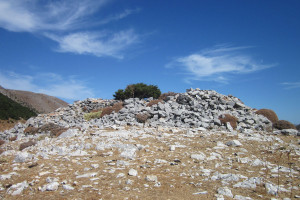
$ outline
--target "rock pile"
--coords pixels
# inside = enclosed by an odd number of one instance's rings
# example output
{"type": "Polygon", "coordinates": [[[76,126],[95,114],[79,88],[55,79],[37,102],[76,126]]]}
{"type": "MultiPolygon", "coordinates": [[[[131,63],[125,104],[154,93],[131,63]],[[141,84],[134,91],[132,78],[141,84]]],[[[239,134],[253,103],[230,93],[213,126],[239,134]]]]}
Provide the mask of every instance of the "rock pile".
{"type": "Polygon", "coordinates": [[[136,98],[127,99],[123,103],[123,108],[117,113],[113,112],[111,115],[106,115],[99,119],[93,119],[87,122],[84,118],[84,114],[96,110],[113,105],[118,101],[114,100],[89,99],[78,101],[73,104],[68,105],[68,107],[58,109],[54,112],[49,114],[42,114],[37,117],[29,119],[26,124],[17,126],[9,131],[0,134],[0,139],[8,139],[8,134],[10,137],[22,133],[27,126],[40,127],[46,124],[52,123],[64,127],[79,127],[84,129],[90,126],[106,127],[123,126],[136,126],[159,127],[157,126],[170,127],[199,128],[223,130],[231,130],[235,129],[246,133],[252,130],[270,130],[273,124],[265,117],[255,113],[256,110],[245,105],[237,98],[231,95],[226,96],[211,90],[189,89],[184,93],[177,94],[174,96],[168,96],[165,100],[151,106],[147,106],[154,99],[150,98],[145,100],[136,98]],[[230,123],[223,123],[219,120],[227,114],[234,117],[238,120],[234,126],[230,123]],[[137,116],[143,116],[146,120],[139,120],[137,116]]]}

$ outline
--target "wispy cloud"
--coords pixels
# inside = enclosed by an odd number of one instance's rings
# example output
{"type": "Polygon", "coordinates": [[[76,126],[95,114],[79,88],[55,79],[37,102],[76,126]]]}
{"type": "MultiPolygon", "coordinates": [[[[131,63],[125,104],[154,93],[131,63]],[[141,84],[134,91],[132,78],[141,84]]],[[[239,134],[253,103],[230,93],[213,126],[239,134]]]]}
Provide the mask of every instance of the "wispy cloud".
{"type": "Polygon", "coordinates": [[[53,1],[47,1],[39,2],[35,0],[9,0],[11,1],[4,0],[0,0],[0,26],[10,31],[23,32],[53,31],[60,30],[68,30],[80,27],[84,23],[85,23],[88,16],[96,12],[98,9],[106,4],[107,0],[75,0],[53,1]]]}
{"type": "Polygon", "coordinates": [[[34,92],[47,94],[53,96],[70,100],[76,100],[83,99],[94,96],[94,91],[88,87],[85,81],[80,80],[75,77],[70,76],[64,77],[58,74],[52,73],[39,73],[35,75],[29,75],[19,74],[12,72],[0,72],[0,85],[5,88],[10,89],[30,91],[34,92]]]}
{"type": "Polygon", "coordinates": [[[281,84],[286,87],[284,88],[286,89],[293,89],[300,88],[300,82],[285,82],[281,84]]]}
{"type": "Polygon", "coordinates": [[[107,0],[56,0],[58,1],[46,0],[41,2],[36,0],[0,0],[0,27],[10,31],[19,32],[28,32],[45,36],[59,43],[59,52],[69,52],[79,54],[88,54],[100,57],[105,56],[112,56],[118,58],[122,58],[121,51],[135,43],[138,39],[138,35],[132,29],[128,30],[121,30],[110,33],[110,37],[102,31],[96,32],[87,31],[88,28],[98,26],[122,19],[134,13],[138,13],[140,9],[126,9],[118,14],[111,15],[105,18],[99,19],[95,14],[101,10],[109,1],[107,0]]]}
{"type": "Polygon", "coordinates": [[[94,55],[100,57],[106,56],[110,56],[118,58],[123,58],[122,51],[127,48],[133,44],[138,42],[139,38],[137,34],[132,30],[127,30],[125,31],[121,31],[117,33],[111,34],[103,32],[81,32],[75,33],[60,37],[55,35],[47,34],[48,37],[58,42],[59,46],[58,51],[63,52],[69,52],[79,54],[85,54],[94,55]]]}
{"type": "Polygon", "coordinates": [[[235,47],[219,46],[214,48],[205,50],[199,53],[195,53],[187,56],[177,58],[167,65],[167,67],[179,67],[186,72],[186,81],[197,80],[211,80],[221,82],[227,82],[228,80],[227,75],[234,74],[241,74],[250,73],[265,69],[275,65],[266,65],[257,63],[251,56],[242,53],[241,50],[251,47],[235,47]]]}

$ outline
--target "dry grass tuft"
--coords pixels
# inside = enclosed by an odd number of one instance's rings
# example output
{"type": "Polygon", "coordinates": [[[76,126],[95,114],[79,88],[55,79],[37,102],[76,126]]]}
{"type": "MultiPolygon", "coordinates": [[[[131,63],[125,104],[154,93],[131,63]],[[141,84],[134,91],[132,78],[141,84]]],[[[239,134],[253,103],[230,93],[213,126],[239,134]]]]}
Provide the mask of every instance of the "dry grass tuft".
{"type": "Polygon", "coordinates": [[[13,136],[15,137],[11,137],[10,136],[9,141],[15,141],[17,138],[17,136],[13,136]]]}
{"type": "Polygon", "coordinates": [[[168,96],[175,96],[178,94],[174,92],[167,92],[169,93],[164,93],[160,95],[159,99],[166,101],[168,96]]]}
{"type": "Polygon", "coordinates": [[[233,116],[228,114],[224,114],[224,115],[219,116],[219,120],[220,120],[222,124],[226,124],[228,121],[232,127],[232,128],[236,129],[237,127],[237,123],[238,119],[237,118],[233,116]]]}
{"type": "Polygon", "coordinates": [[[278,117],[276,113],[272,110],[268,109],[261,109],[257,111],[256,110],[256,114],[262,115],[269,119],[273,124],[277,122],[278,121],[278,117]]]}
{"type": "Polygon", "coordinates": [[[284,120],[281,120],[277,121],[277,122],[273,124],[274,128],[281,130],[286,129],[296,129],[295,125],[294,125],[288,121],[284,120]]]}
{"type": "Polygon", "coordinates": [[[0,146],[6,143],[5,142],[4,140],[0,140],[0,146]]]}
{"type": "Polygon", "coordinates": [[[26,148],[30,146],[32,146],[36,144],[37,143],[31,140],[27,142],[25,142],[20,144],[19,150],[21,151],[26,148]]]}
{"type": "Polygon", "coordinates": [[[102,112],[100,117],[102,117],[106,115],[109,115],[113,112],[117,113],[118,112],[123,108],[123,103],[121,102],[117,102],[119,103],[116,103],[112,106],[106,107],[102,109],[102,112]]]}
{"type": "Polygon", "coordinates": [[[68,130],[69,129],[52,123],[50,123],[43,125],[44,126],[38,128],[32,127],[27,127],[24,131],[24,133],[29,134],[35,134],[45,132],[50,132],[50,135],[56,137],[57,137],[64,132],[68,130]]]}
{"type": "Polygon", "coordinates": [[[139,123],[145,123],[148,118],[149,118],[149,116],[145,114],[138,114],[137,113],[136,118],[139,123]]]}
{"type": "Polygon", "coordinates": [[[160,102],[162,102],[162,99],[158,99],[150,101],[147,105],[147,107],[152,107],[150,106],[156,105],[160,102]]]}

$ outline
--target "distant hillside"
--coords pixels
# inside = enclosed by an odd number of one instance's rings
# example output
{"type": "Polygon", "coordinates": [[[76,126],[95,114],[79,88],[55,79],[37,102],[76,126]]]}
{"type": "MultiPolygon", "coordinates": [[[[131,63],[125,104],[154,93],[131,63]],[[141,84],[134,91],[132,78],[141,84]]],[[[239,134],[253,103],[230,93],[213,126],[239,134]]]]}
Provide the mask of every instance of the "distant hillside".
{"type": "Polygon", "coordinates": [[[25,119],[27,119],[33,116],[34,116],[38,115],[33,111],[28,108],[23,106],[16,102],[12,100],[6,96],[0,93],[0,119],[3,120],[14,119],[19,120],[20,118],[25,119]]]}
{"type": "Polygon", "coordinates": [[[4,94],[6,96],[22,105],[31,109],[38,113],[49,113],[54,111],[58,108],[61,107],[65,107],[69,104],[68,103],[62,100],[55,97],[43,94],[26,91],[14,90],[6,89],[0,86],[0,93],[4,94]]]}

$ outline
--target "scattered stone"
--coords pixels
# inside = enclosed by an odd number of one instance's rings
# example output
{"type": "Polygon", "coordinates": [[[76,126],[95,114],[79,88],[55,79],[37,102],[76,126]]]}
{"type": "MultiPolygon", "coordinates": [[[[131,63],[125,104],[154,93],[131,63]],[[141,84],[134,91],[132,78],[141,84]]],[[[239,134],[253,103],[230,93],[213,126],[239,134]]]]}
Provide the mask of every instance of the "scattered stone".
{"type": "Polygon", "coordinates": [[[220,187],[219,189],[218,187],[218,191],[217,189],[218,194],[226,196],[233,198],[233,195],[230,189],[226,187],[220,187]]]}
{"type": "Polygon", "coordinates": [[[201,153],[197,154],[192,154],[191,157],[193,159],[200,161],[205,159],[206,158],[205,154],[201,153]]]}
{"type": "Polygon", "coordinates": [[[233,141],[229,141],[225,144],[228,146],[231,146],[238,147],[243,145],[237,140],[231,140],[233,141]]]}
{"type": "Polygon", "coordinates": [[[130,169],[128,173],[129,176],[137,176],[138,173],[137,170],[133,169],[130,169]]]}
{"type": "Polygon", "coordinates": [[[32,159],[32,155],[26,152],[21,152],[17,154],[14,160],[14,162],[18,163],[22,163],[28,161],[31,157],[32,159]]]}
{"type": "Polygon", "coordinates": [[[151,182],[157,182],[158,180],[157,181],[157,176],[153,175],[147,175],[145,179],[146,181],[151,182]]]}
{"type": "Polygon", "coordinates": [[[27,182],[28,181],[23,181],[23,182],[15,184],[10,187],[9,188],[7,192],[8,194],[13,195],[20,195],[23,191],[25,189],[29,186],[27,182]]]}

